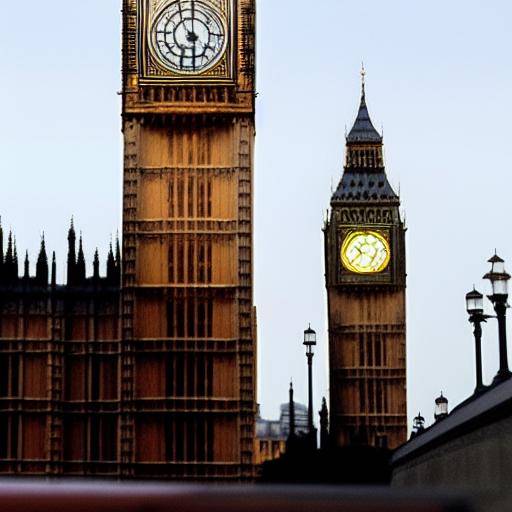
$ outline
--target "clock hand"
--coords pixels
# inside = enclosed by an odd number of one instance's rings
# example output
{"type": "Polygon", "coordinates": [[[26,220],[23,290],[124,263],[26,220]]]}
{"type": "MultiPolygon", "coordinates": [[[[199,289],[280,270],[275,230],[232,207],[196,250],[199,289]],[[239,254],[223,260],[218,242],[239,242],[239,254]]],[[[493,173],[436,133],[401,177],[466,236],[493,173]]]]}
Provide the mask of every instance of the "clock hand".
{"type": "Polygon", "coordinates": [[[180,65],[180,69],[183,69],[183,65],[184,59],[185,48],[183,47],[181,48],[180,65]]]}

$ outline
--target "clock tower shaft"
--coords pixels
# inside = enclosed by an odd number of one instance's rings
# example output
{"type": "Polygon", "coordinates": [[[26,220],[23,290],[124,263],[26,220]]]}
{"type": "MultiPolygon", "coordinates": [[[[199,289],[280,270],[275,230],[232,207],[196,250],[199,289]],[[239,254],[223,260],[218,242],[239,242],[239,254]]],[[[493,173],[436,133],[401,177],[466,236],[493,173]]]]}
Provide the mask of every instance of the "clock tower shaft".
{"type": "Polygon", "coordinates": [[[123,236],[124,256],[122,310],[122,421],[119,429],[124,476],[200,480],[250,480],[253,476],[253,445],[256,404],[256,316],[253,301],[253,201],[255,0],[123,0],[124,39],[123,72],[124,189],[123,236]],[[165,9],[187,34],[191,50],[165,67],[162,63],[166,54],[157,55],[151,47],[153,20],[164,19],[165,9]],[[189,12],[204,24],[200,37],[205,38],[209,11],[224,24],[225,54],[196,58],[195,42],[200,33],[182,12],[189,12]]]}
{"type": "Polygon", "coordinates": [[[406,399],[406,298],[405,229],[399,213],[400,200],[388,182],[384,166],[382,138],[373,126],[368,113],[363,82],[361,103],[356,121],[347,138],[345,169],[341,180],[331,200],[331,212],[324,229],[325,239],[326,282],[328,299],[331,435],[336,445],[362,444],[394,448],[406,441],[407,432],[406,399]]]}

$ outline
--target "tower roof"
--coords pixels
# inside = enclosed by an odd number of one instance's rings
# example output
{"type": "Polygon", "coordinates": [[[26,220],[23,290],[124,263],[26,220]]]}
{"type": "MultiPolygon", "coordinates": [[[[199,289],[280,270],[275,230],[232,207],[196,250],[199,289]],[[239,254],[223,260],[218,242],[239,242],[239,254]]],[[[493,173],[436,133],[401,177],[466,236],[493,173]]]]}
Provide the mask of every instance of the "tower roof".
{"type": "Polygon", "coordinates": [[[365,84],[365,77],[366,73],[363,66],[361,73],[362,77],[362,84],[361,99],[358,113],[354,124],[347,137],[347,142],[370,142],[368,143],[382,142],[382,137],[374,127],[370,118],[366,103],[365,84]]]}
{"type": "Polygon", "coordinates": [[[346,155],[343,176],[337,188],[332,197],[331,203],[342,202],[390,202],[394,204],[399,204],[399,197],[394,191],[386,176],[383,149],[383,138],[375,129],[371,121],[366,104],[365,91],[365,77],[366,73],[363,66],[361,73],[362,83],[361,102],[357,118],[352,129],[346,138],[346,155]]]}

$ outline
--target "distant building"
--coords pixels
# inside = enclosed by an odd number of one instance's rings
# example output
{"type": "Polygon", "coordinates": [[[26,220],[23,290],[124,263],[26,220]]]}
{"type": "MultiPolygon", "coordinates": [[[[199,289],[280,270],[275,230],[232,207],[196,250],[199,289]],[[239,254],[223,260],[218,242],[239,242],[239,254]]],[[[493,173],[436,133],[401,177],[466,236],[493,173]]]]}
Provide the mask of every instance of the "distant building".
{"type": "MultiPolygon", "coordinates": [[[[280,416],[278,420],[270,420],[262,419],[259,414],[256,420],[255,461],[256,464],[262,464],[267,461],[277,459],[286,452],[286,444],[290,431],[290,405],[288,402],[280,405],[280,416]]],[[[295,434],[307,433],[308,422],[307,411],[307,406],[294,402],[295,414],[295,434]]]]}
{"type": "MultiPolygon", "coordinates": [[[[294,402],[295,416],[295,434],[306,434],[308,430],[308,411],[307,406],[296,402],[294,402]]],[[[287,438],[290,432],[290,428],[289,403],[285,403],[280,406],[280,419],[279,421],[282,433],[287,438]]]]}

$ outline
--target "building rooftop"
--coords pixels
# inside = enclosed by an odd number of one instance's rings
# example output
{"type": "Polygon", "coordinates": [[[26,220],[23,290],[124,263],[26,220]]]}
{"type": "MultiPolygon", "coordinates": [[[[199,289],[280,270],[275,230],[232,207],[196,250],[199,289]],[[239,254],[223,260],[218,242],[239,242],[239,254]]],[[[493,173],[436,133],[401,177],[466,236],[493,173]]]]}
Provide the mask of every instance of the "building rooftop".
{"type": "Polygon", "coordinates": [[[354,124],[347,137],[347,142],[352,143],[362,142],[381,143],[382,141],[382,137],[374,127],[369,114],[366,102],[365,87],[364,79],[363,79],[361,99],[358,113],[354,124]]]}
{"type": "Polygon", "coordinates": [[[406,460],[429,450],[435,446],[491,423],[502,417],[510,416],[512,401],[512,378],[498,385],[491,387],[484,393],[472,396],[457,406],[450,414],[410,440],[395,451],[392,461],[393,465],[401,463],[406,460]]]}

